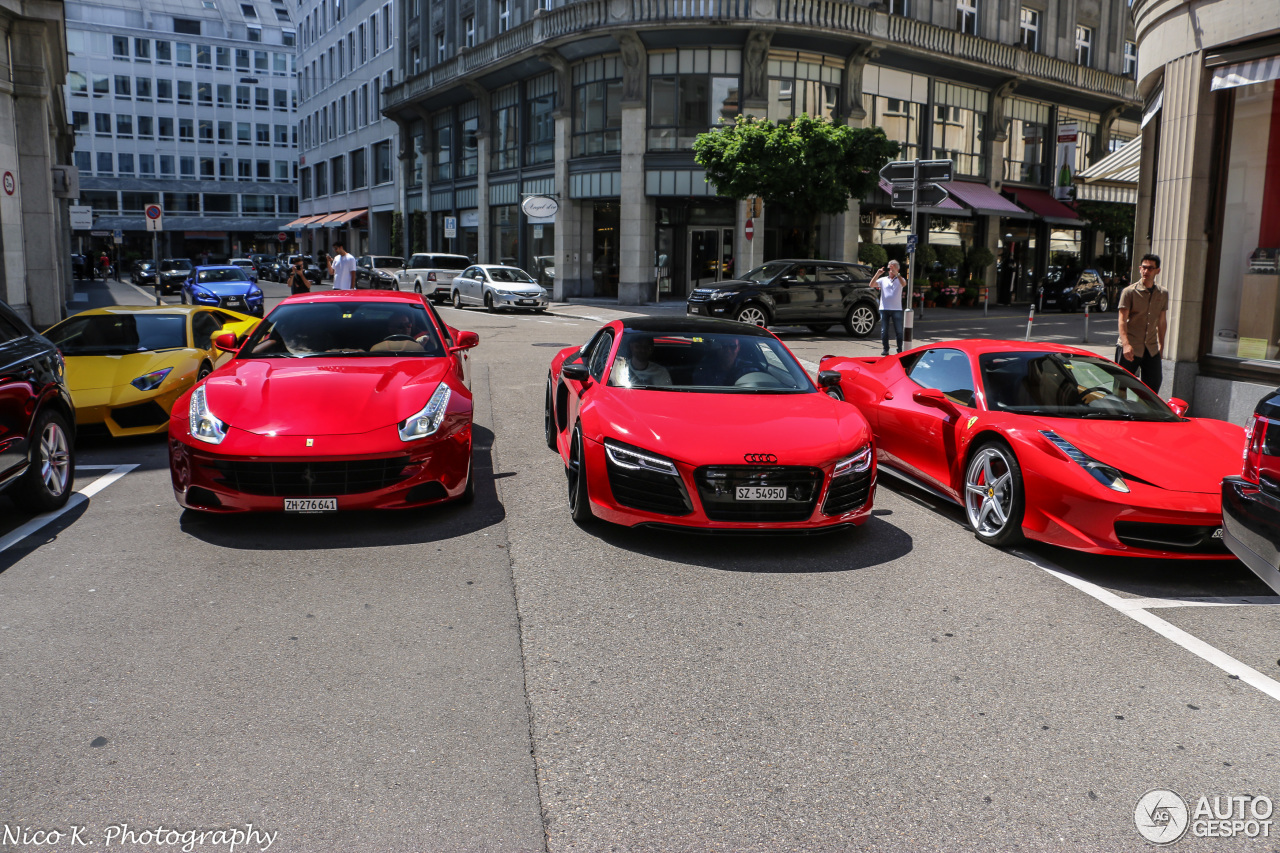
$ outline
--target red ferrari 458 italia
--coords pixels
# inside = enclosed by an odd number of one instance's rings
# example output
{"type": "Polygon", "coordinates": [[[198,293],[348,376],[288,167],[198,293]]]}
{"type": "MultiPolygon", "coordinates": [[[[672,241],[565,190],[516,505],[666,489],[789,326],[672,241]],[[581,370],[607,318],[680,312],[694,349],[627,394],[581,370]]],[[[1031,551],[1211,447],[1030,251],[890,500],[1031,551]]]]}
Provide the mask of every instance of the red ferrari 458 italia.
{"type": "MultiPolygon", "coordinates": [[[[552,363],[546,391],[545,429],[548,446],[560,453],[567,471],[570,513],[579,524],[595,516],[625,526],[664,525],[681,528],[809,530],[864,523],[871,513],[876,471],[871,434],[865,419],[857,410],[822,393],[789,350],[765,329],[725,320],[688,318],[636,318],[606,324],[582,347],[559,351],[552,363]]],[[[823,384],[839,381],[835,373],[819,377],[823,384]]]]}
{"type": "Polygon", "coordinates": [[[176,400],[169,429],[171,473],[175,496],[182,507],[209,512],[277,511],[300,512],[416,507],[453,499],[468,501],[475,495],[471,466],[472,397],[467,382],[466,351],[478,343],[478,335],[449,328],[419,294],[386,291],[326,291],[284,299],[240,344],[229,333],[215,340],[220,349],[235,352],[234,358],[176,400]]]}
{"type": "Polygon", "coordinates": [[[882,468],[963,506],[978,539],[997,546],[1011,545],[1024,537],[1090,553],[1169,558],[1233,557],[1222,544],[1221,478],[1239,469],[1244,437],[1242,428],[1221,421],[1183,417],[1184,402],[1165,402],[1117,364],[1081,349],[1046,344],[983,340],[945,342],[884,358],[823,358],[820,368],[840,372],[839,393],[861,410],[871,423],[882,468]]]}

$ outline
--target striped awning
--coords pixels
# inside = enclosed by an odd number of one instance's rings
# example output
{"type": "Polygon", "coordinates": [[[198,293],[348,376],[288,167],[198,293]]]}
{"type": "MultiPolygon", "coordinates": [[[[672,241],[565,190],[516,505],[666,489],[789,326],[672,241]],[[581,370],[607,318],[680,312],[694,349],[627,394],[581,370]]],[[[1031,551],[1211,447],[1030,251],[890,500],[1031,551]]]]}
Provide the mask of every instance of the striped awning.
{"type": "Polygon", "coordinates": [[[330,221],[328,224],[335,225],[342,224],[346,224],[358,219],[365,217],[368,213],[368,209],[359,209],[346,212],[342,214],[335,220],[330,221]]]}
{"type": "Polygon", "coordinates": [[[1054,198],[1048,191],[1041,189],[1018,188],[1009,190],[1017,203],[1049,224],[1070,228],[1080,228],[1084,225],[1072,208],[1054,198]]]}
{"type": "Polygon", "coordinates": [[[335,224],[336,220],[343,215],[341,212],[317,216],[306,225],[307,228],[322,228],[335,224]]]}
{"type": "Polygon", "coordinates": [[[1136,137],[1076,175],[1076,200],[1115,202],[1135,204],[1137,200],[1137,187],[1139,178],[1142,137],[1136,137]]]}
{"type": "Polygon", "coordinates": [[[1280,79],[1280,55],[1222,66],[1214,69],[1211,84],[1211,90],[1226,89],[1280,79]]]}
{"type": "Polygon", "coordinates": [[[282,226],[285,229],[292,229],[301,228],[317,217],[309,216],[303,216],[282,226]]]}

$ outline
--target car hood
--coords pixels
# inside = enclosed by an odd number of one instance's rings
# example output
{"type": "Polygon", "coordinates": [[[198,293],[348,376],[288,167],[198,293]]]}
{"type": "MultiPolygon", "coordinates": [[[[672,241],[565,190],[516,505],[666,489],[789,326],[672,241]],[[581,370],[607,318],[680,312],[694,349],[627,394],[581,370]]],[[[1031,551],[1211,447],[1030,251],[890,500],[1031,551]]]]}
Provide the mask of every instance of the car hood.
{"type": "Polygon", "coordinates": [[[238,428],[260,434],[287,435],[347,435],[364,433],[400,422],[421,410],[448,372],[448,360],[428,357],[388,358],[235,359],[205,380],[206,398],[210,409],[221,419],[238,428]]]}
{"type": "Polygon", "coordinates": [[[1088,455],[1124,473],[1170,491],[1215,494],[1220,492],[1223,477],[1239,473],[1244,445],[1244,431],[1241,427],[1222,421],[1192,418],[1184,421],[1163,423],[1037,418],[1041,423],[1038,429],[1050,429],[1088,455]]]}
{"type": "Polygon", "coordinates": [[[764,286],[762,283],[745,280],[724,280],[707,287],[698,288],[699,290],[708,291],[718,290],[727,291],[732,291],[747,288],[756,288],[764,286]]]}
{"type": "Polygon", "coordinates": [[[489,286],[496,290],[511,293],[536,295],[540,293],[542,289],[537,283],[527,282],[490,282],[489,286]]]}
{"type": "Polygon", "coordinates": [[[158,351],[150,351],[119,355],[100,355],[70,356],[66,358],[66,374],[68,390],[74,392],[124,386],[141,376],[171,366],[176,367],[186,360],[193,359],[200,354],[198,350],[184,348],[158,351]]]}
{"type": "Polygon", "coordinates": [[[239,296],[246,295],[252,290],[258,289],[253,282],[246,281],[242,282],[224,282],[196,283],[192,287],[208,291],[220,297],[227,296],[239,296]]]}
{"type": "Polygon", "coordinates": [[[744,454],[773,454],[782,465],[821,465],[870,441],[870,430],[858,409],[820,393],[781,395],[685,392],[608,388],[595,409],[603,435],[692,465],[719,464],[743,464],[744,454]]]}

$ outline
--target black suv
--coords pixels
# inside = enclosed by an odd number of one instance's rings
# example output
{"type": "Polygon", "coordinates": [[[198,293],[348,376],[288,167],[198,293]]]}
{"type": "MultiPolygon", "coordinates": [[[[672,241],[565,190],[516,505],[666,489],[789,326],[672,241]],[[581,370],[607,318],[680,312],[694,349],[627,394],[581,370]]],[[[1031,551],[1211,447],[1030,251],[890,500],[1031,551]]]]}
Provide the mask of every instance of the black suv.
{"type": "Polygon", "coordinates": [[[0,301],[0,491],[6,491],[24,511],[45,512],[64,506],[70,496],[74,471],[75,410],[65,381],[65,361],[54,345],[33,329],[6,304],[0,301]]]}
{"type": "Polygon", "coordinates": [[[1087,305],[1093,310],[1104,312],[1117,308],[1120,288],[1114,284],[1108,284],[1102,273],[1094,269],[1086,269],[1073,281],[1063,282],[1059,276],[1056,281],[1052,275],[1046,279],[1043,288],[1043,305],[1045,309],[1056,307],[1059,311],[1068,312],[1080,311],[1087,305]]]}
{"type": "Polygon", "coordinates": [[[749,271],[743,279],[722,281],[713,287],[694,289],[687,299],[687,314],[728,318],[761,326],[782,325],[802,325],[819,335],[836,323],[842,323],[851,337],[866,338],[875,330],[878,320],[878,292],[871,287],[872,269],[865,265],[834,261],[784,259],[770,261],[749,271]]]}
{"type": "Polygon", "coordinates": [[[1280,388],[1267,394],[1257,405],[1247,431],[1242,476],[1225,478],[1221,486],[1223,525],[1222,532],[1225,543],[1235,555],[1276,592],[1280,594],[1280,388]]]}
{"type": "Polygon", "coordinates": [[[181,291],[183,283],[189,278],[194,268],[190,260],[182,258],[160,260],[159,279],[157,286],[162,294],[177,293],[181,291]]]}

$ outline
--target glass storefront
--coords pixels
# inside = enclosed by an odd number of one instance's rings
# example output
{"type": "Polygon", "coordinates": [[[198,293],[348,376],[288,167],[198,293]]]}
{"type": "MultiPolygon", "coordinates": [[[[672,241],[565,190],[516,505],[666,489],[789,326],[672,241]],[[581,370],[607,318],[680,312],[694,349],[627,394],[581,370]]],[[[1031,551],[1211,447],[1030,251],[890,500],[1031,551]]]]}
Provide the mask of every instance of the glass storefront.
{"type": "Polygon", "coordinates": [[[493,205],[489,209],[491,235],[489,250],[489,262],[510,265],[519,265],[519,208],[515,205],[493,205]]]}
{"type": "Polygon", "coordinates": [[[617,297],[620,268],[620,204],[616,201],[596,201],[593,205],[592,232],[592,253],[591,257],[592,277],[594,286],[593,295],[599,297],[617,297]]]}
{"type": "Polygon", "coordinates": [[[539,283],[549,291],[555,286],[556,262],[554,250],[555,224],[553,220],[548,222],[526,222],[526,230],[527,264],[523,267],[540,282],[539,283]]]}

